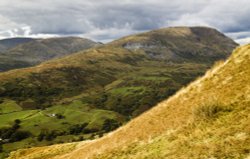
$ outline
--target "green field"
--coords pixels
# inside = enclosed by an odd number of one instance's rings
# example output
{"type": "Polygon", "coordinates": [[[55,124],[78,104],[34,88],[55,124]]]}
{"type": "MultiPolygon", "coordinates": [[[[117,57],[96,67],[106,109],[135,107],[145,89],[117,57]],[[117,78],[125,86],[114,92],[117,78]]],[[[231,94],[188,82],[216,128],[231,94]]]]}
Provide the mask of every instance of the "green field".
{"type": "Polygon", "coordinates": [[[15,101],[11,100],[4,100],[0,105],[0,114],[10,113],[13,112],[22,110],[22,106],[21,108],[15,101]]]}
{"type": "Polygon", "coordinates": [[[91,135],[91,134],[81,134],[69,135],[68,130],[74,125],[88,123],[86,129],[97,129],[97,132],[102,130],[103,124],[106,119],[113,119],[124,123],[124,118],[120,115],[112,111],[91,108],[91,107],[79,100],[76,100],[71,103],[62,105],[56,105],[48,108],[44,110],[22,110],[21,107],[16,104],[12,101],[8,101],[7,107],[1,106],[3,112],[9,112],[0,115],[0,129],[6,127],[11,127],[13,124],[15,119],[19,119],[21,122],[20,126],[20,130],[28,131],[33,135],[28,138],[21,141],[3,144],[3,149],[5,153],[1,155],[3,155],[9,152],[17,149],[22,148],[33,146],[37,146],[48,145],[53,143],[57,143],[77,141],[84,139],[88,139],[92,137],[95,133],[91,135]],[[65,134],[58,136],[52,141],[37,141],[37,137],[42,131],[46,131],[50,132],[53,131],[62,132],[66,132],[65,134]],[[58,119],[54,114],[60,114],[64,117],[62,119],[58,119]]]}
{"type": "MultiPolygon", "coordinates": [[[[101,88],[95,87],[86,91],[81,94],[63,99],[55,104],[46,108],[38,109],[27,109],[22,102],[17,102],[13,100],[5,99],[0,106],[1,110],[0,119],[0,129],[6,127],[10,127],[13,125],[15,118],[21,120],[20,126],[20,130],[29,131],[32,135],[28,138],[21,141],[3,144],[3,148],[4,154],[8,154],[11,151],[21,148],[36,146],[41,146],[59,143],[83,140],[93,138],[93,137],[103,133],[103,125],[106,119],[111,119],[123,123],[131,118],[143,112],[159,101],[164,99],[173,93],[196,76],[202,73],[207,67],[203,65],[197,65],[201,70],[196,70],[188,64],[181,64],[181,66],[176,65],[167,69],[161,66],[153,67],[155,64],[151,63],[153,66],[141,68],[135,72],[127,73],[128,74],[121,73],[117,79],[101,88]],[[81,124],[87,123],[86,129],[95,130],[95,132],[91,133],[70,134],[69,131],[73,125],[81,124]],[[43,140],[37,142],[37,138],[41,132],[52,132],[63,133],[63,134],[55,137],[52,141],[43,140]],[[54,115],[59,114],[64,118],[59,119],[54,115]],[[184,77],[182,74],[185,72],[184,77]],[[183,67],[184,65],[188,67],[183,67]]],[[[31,103],[37,99],[33,100],[25,100],[31,103]]]]}

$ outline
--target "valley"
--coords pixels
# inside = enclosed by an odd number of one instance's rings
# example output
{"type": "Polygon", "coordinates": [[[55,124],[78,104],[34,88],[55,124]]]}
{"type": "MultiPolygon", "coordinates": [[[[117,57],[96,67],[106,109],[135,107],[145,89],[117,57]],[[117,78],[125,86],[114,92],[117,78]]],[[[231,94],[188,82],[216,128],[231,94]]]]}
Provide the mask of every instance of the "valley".
{"type": "Polygon", "coordinates": [[[109,43],[91,48],[58,58],[49,60],[34,66],[0,73],[0,121],[1,119],[0,129],[5,130],[0,134],[3,141],[1,155],[6,157],[10,152],[18,149],[25,148],[93,139],[104,136],[109,132],[125,124],[150,109],[159,102],[173,96],[177,91],[186,86],[191,82],[204,74],[217,61],[226,59],[237,45],[235,42],[216,30],[204,27],[174,27],[155,30],[122,38],[109,43]]]}
{"type": "Polygon", "coordinates": [[[236,48],[229,58],[224,62],[218,63],[203,76],[179,91],[173,96],[158,104],[153,108],[134,119],[125,125],[101,138],[89,141],[76,142],[65,144],[59,144],[51,146],[19,150],[11,154],[10,159],[14,158],[37,159],[53,159],[96,158],[100,159],[129,158],[168,158],[172,159],[179,158],[192,158],[196,159],[205,158],[249,158],[249,152],[250,138],[249,134],[250,104],[250,85],[249,81],[250,69],[249,63],[250,57],[250,44],[236,48]]]}

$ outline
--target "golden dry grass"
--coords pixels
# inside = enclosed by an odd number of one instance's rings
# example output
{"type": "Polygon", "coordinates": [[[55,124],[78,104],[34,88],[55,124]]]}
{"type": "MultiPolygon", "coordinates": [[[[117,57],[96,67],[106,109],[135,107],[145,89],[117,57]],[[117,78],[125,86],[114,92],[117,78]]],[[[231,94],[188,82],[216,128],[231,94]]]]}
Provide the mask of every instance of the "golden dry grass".
{"type": "MultiPolygon", "coordinates": [[[[78,143],[72,152],[65,151],[60,153],[60,155],[51,155],[47,150],[51,148],[53,154],[53,147],[34,148],[26,150],[20,150],[11,154],[10,158],[31,159],[42,154],[48,154],[46,158],[66,159],[103,158],[218,158],[226,158],[224,156],[231,158],[243,158],[248,156],[250,152],[250,123],[249,125],[250,104],[250,44],[242,47],[237,48],[229,59],[223,63],[221,63],[206,73],[206,75],[192,83],[188,87],[181,90],[171,98],[158,104],[157,106],[131,121],[126,125],[111,133],[99,139],[88,142],[78,143]],[[194,111],[200,106],[211,102],[215,97],[223,106],[232,107],[231,111],[219,112],[222,113],[218,117],[211,121],[196,121],[194,118],[194,111]]],[[[68,145],[56,145],[57,148],[63,147],[68,145]]]]}
{"type": "Polygon", "coordinates": [[[33,159],[46,158],[54,157],[63,153],[71,152],[75,147],[78,144],[76,143],[70,143],[68,144],[61,145],[47,146],[46,148],[40,149],[39,147],[32,149],[32,151],[28,150],[26,151],[16,151],[15,155],[14,155],[10,158],[19,159],[20,157],[21,156],[25,156],[31,153],[32,152],[32,153],[37,152],[30,157],[31,158],[33,159]]]}

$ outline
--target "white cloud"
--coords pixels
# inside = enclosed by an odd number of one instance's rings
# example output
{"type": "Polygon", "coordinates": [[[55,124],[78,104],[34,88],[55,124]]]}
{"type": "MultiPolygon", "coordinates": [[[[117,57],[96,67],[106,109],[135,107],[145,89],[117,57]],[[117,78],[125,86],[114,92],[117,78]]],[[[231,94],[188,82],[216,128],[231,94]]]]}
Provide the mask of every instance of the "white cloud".
{"type": "Polygon", "coordinates": [[[169,20],[167,24],[171,26],[184,26],[182,25],[189,26],[208,26],[212,27],[211,25],[201,18],[198,17],[193,15],[194,14],[185,14],[181,16],[180,17],[180,18],[176,20],[170,21],[169,20]]]}
{"type": "Polygon", "coordinates": [[[0,25],[1,23],[0,27],[0,31],[12,29],[19,27],[20,26],[16,23],[5,17],[0,14],[0,25]]]}
{"type": "Polygon", "coordinates": [[[130,24],[126,23],[124,27],[118,28],[114,27],[105,29],[95,28],[89,32],[86,33],[81,35],[82,37],[98,39],[104,43],[109,42],[118,37],[122,37],[131,34],[138,33],[138,31],[133,30],[133,29],[130,24]]]}
{"type": "Polygon", "coordinates": [[[236,40],[236,42],[242,45],[246,44],[250,44],[250,37],[246,37],[248,38],[241,38],[236,40]]]}

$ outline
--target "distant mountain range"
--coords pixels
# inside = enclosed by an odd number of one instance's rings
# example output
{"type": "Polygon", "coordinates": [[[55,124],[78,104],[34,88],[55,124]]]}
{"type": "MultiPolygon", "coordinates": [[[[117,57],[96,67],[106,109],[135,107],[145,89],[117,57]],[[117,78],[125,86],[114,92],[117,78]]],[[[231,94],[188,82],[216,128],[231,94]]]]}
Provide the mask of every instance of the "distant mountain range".
{"type": "Polygon", "coordinates": [[[66,37],[64,38],[59,38],[41,39],[19,38],[0,40],[0,71],[5,71],[13,69],[28,67],[36,65],[42,62],[50,59],[57,58],[74,53],[78,51],[88,49],[96,46],[101,44],[90,40],[81,38],[73,37],[66,37]]]}
{"type": "MultiPolygon", "coordinates": [[[[2,128],[14,129],[17,118],[20,128],[15,131],[25,131],[28,135],[23,139],[11,139],[10,145],[19,144],[26,148],[30,143],[34,146],[39,146],[76,140],[92,139],[111,131],[149,109],[159,102],[173,95],[177,91],[205,73],[217,61],[226,59],[237,45],[234,41],[214,29],[203,27],[171,27],[129,36],[119,39],[107,44],[103,45],[87,40],[76,38],[35,40],[17,46],[3,54],[16,60],[24,61],[34,66],[0,73],[0,121],[0,136],[2,128]],[[65,56],[60,58],[54,57],[65,56]]],[[[3,147],[5,153],[15,150],[15,146],[3,147]]]]}

